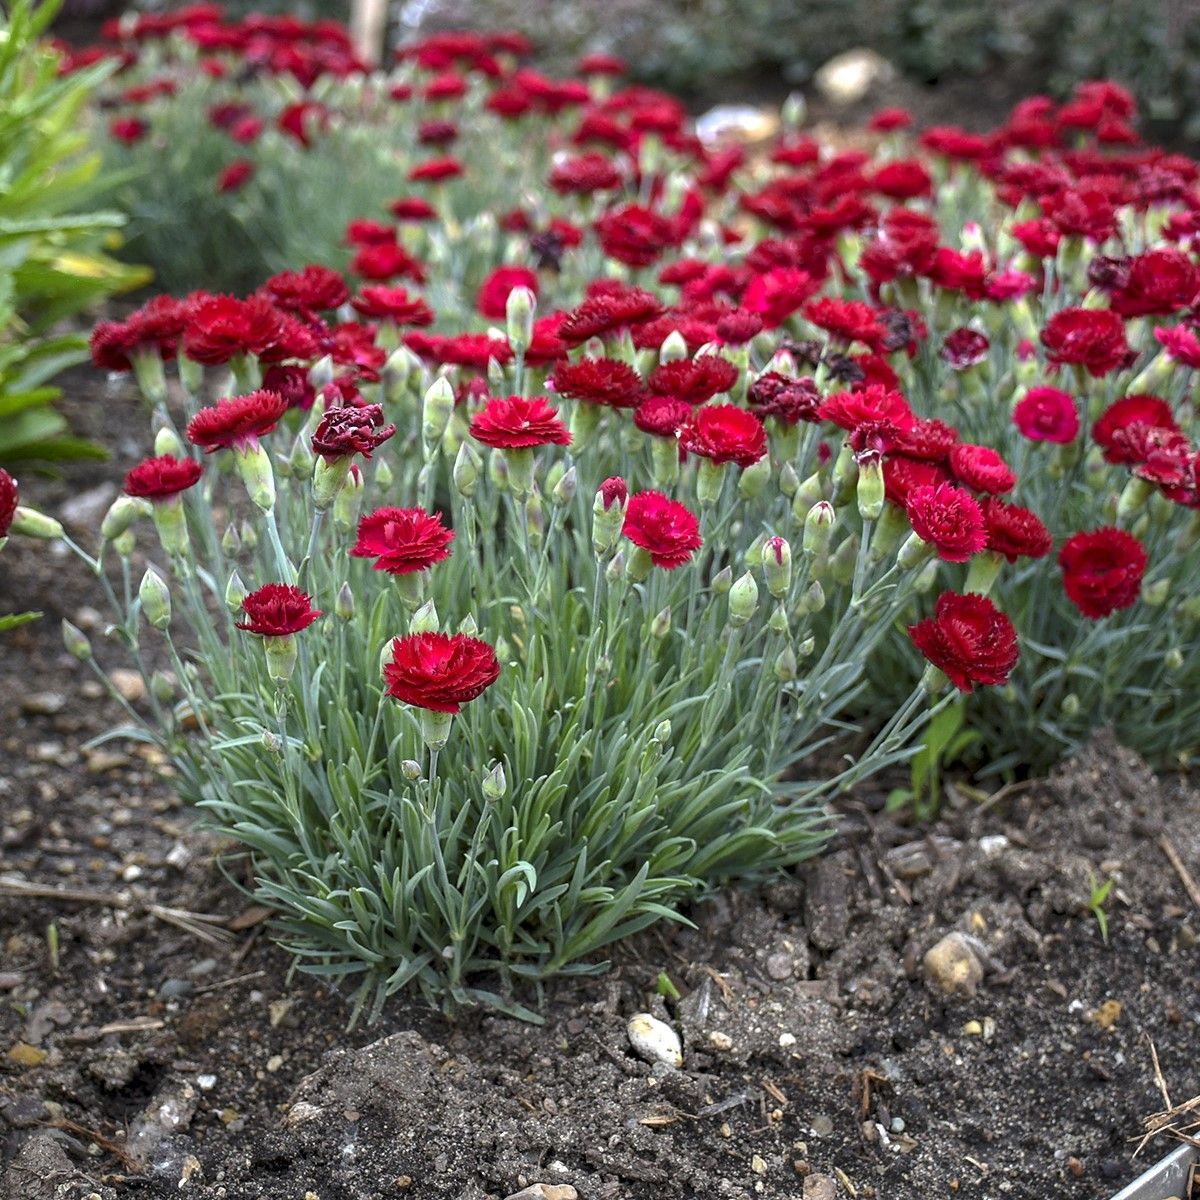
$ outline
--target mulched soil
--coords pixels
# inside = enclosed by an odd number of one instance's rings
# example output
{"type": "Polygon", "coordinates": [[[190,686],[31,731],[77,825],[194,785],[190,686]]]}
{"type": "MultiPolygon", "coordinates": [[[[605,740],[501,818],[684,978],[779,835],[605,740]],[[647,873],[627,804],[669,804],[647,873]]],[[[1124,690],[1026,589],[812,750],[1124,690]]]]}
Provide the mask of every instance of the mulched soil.
{"type": "MultiPolygon", "coordinates": [[[[821,862],[766,887],[721,895],[695,909],[696,929],[659,929],[620,949],[610,975],[549,988],[543,1027],[473,1012],[451,1022],[408,1001],[395,1001],[375,1026],[347,1032],[348,998],[314,979],[294,976],[257,912],[213,864],[217,846],[172,795],[168,766],[127,742],[85,751],[82,743],[120,721],[119,710],[58,643],[61,616],[88,627],[106,670],[123,665],[118,649],[105,643],[94,581],[71,559],[14,538],[0,555],[0,611],[37,606],[46,616],[0,641],[0,1200],[223,1197],[227,1200],[383,1200],[395,1197],[504,1197],[534,1183],[547,1200],[693,1197],[912,1200],[936,1197],[1103,1200],[1170,1147],[1159,1140],[1133,1160],[1144,1118],[1163,1107],[1151,1050],[1175,1102],[1200,1094],[1200,911],[1169,856],[1200,877],[1200,794],[1183,779],[1155,776],[1103,736],[1050,780],[1011,790],[985,811],[955,794],[931,829],[911,829],[881,812],[881,789],[862,790],[841,808],[841,839],[821,862]],[[981,978],[973,993],[947,997],[930,982],[924,953],[952,930],[966,935],[981,978]],[[631,1052],[624,1025],[639,1010],[658,1014],[683,1036],[684,1069],[648,1065],[631,1052]],[[1087,905],[1094,879],[1110,878],[1108,945],[1087,905]],[[664,970],[682,994],[668,1005],[653,990],[664,970]]],[[[73,421],[117,450],[111,462],[74,467],[59,481],[25,477],[25,499],[52,512],[91,494],[97,510],[140,449],[133,402],[83,374],[72,381],[66,408],[73,421]]]]}

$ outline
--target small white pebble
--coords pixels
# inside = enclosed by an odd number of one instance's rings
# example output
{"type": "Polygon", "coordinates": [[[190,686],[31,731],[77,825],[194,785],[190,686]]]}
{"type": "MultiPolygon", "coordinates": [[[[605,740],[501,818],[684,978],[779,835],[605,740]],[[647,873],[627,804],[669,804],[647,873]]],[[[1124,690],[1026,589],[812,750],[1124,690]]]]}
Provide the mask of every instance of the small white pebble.
{"type": "Polygon", "coordinates": [[[781,1048],[789,1048],[795,1045],[797,1040],[794,1034],[790,1032],[784,1032],[779,1035],[778,1043],[781,1048]]]}

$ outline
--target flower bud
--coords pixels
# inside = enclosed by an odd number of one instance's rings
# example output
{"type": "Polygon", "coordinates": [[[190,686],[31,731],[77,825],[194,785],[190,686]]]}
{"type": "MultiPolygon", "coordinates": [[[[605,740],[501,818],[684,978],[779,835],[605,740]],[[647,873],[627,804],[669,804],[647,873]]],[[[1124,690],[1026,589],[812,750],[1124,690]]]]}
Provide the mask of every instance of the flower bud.
{"type": "MultiPolygon", "coordinates": [[[[620,582],[626,575],[626,558],[624,548],[620,546],[609,561],[605,569],[605,579],[610,586],[620,582]]],[[[644,555],[647,563],[646,572],[647,576],[652,565],[649,561],[649,555],[644,555]]],[[[635,548],[635,553],[641,548],[635,548]]]]}
{"type": "Polygon", "coordinates": [[[495,357],[489,357],[486,368],[486,378],[489,391],[494,395],[504,394],[508,389],[503,365],[495,357]]]}
{"type": "Polygon", "coordinates": [[[264,728],[261,735],[261,743],[268,752],[277,755],[281,755],[285,747],[285,742],[282,736],[272,730],[264,728]]]}
{"type": "Polygon", "coordinates": [[[150,686],[151,694],[160,705],[167,705],[173,703],[176,693],[176,682],[174,676],[168,672],[157,670],[151,675],[150,686]]]}
{"type": "Polygon", "coordinates": [[[790,499],[796,495],[800,485],[799,478],[791,462],[785,462],[780,470],[778,484],[781,494],[790,499]]]}
{"type": "Polygon", "coordinates": [[[72,656],[81,661],[87,661],[93,658],[93,652],[89,641],[85,634],[76,626],[63,618],[61,625],[63,643],[66,649],[72,656]]]}
{"type": "Polygon", "coordinates": [[[797,520],[802,521],[813,506],[825,499],[825,490],[823,482],[819,473],[814,473],[801,481],[793,497],[792,510],[793,514],[797,520]]]}
{"type": "Polygon", "coordinates": [[[335,499],[332,508],[334,522],[336,527],[347,532],[354,530],[357,525],[360,507],[365,484],[361,470],[356,465],[352,465],[345,482],[335,499]]]}
{"type": "Polygon", "coordinates": [[[757,462],[742,470],[738,478],[738,493],[744,499],[750,500],[755,499],[762,494],[771,478],[771,460],[770,455],[764,454],[757,462]]]}
{"type": "Polygon", "coordinates": [[[143,612],[148,622],[157,629],[164,630],[169,626],[171,619],[171,601],[169,589],[159,574],[151,567],[146,570],[140,583],[138,592],[143,612]]]}
{"type": "Polygon", "coordinates": [[[51,540],[64,536],[64,529],[59,521],[28,507],[17,505],[8,531],[13,534],[41,540],[51,540]]]}
{"type": "Polygon", "coordinates": [[[761,567],[763,559],[763,548],[768,536],[764,533],[760,533],[751,543],[744,552],[743,557],[744,564],[749,568],[761,567]]]}
{"type": "Polygon", "coordinates": [[[858,464],[853,451],[848,443],[844,443],[840,449],[833,466],[832,477],[835,504],[839,505],[848,501],[854,490],[858,475],[858,464]]]}
{"type": "Polygon", "coordinates": [[[409,627],[409,634],[430,633],[438,632],[440,627],[439,617],[433,600],[428,600],[419,607],[410,618],[409,627]]]}
{"type": "MultiPolygon", "coordinates": [[[[653,563],[649,553],[643,547],[635,546],[629,559],[625,572],[629,581],[636,584],[645,580],[650,574],[653,568],[653,563]]],[[[609,574],[618,558],[623,558],[623,551],[618,551],[617,555],[611,560],[609,566],[606,570],[606,575],[611,582],[615,582],[614,576],[609,574]]]]}
{"type": "Polygon", "coordinates": [[[221,545],[225,554],[230,557],[236,557],[240,552],[242,545],[236,526],[231,523],[226,529],[221,539],[221,545]]]}
{"type": "Polygon", "coordinates": [[[574,500],[577,490],[577,475],[576,468],[572,465],[553,486],[552,495],[555,502],[560,505],[568,505],[574,500]]]}
{"type": "Polygon", "coordinates": [[[758,607],[759,591],[753,576],[747,570],[732,586],[729,593],[729,623],[735,627],[743,626],[749,622],[758,607]]]}
{"type": "Polygon", "coordinates": [[[242,547],[248,551],[252,551],[258,546],[258,535],[253,525],[247,520],[243,520],[239,528],[239,534],[242,547]]]}
{"type": "Polygon", "coordinates": [[[937,583],[940,559],[933,558],[921,569],[913,583],[914,590],[919,594],[925,594],[932,590],[937,583]]]}
{"type": "Polygon", "coordinates": [[[680,471],[679,446],[674,438],[654,437],[650,439],[651,444],[652,476],[655,486],[661,490],[668,491],[678,479],[680,471]]]}
{"type": "Polygon", "coordinates": [[[118,555],[124,560],[130,559],[136,546],[136,539],[132,530],[128,530],[114,539],[112,544],[118,555]]]}
{"type": "Polygon", "coordinates": [[[314,506],[321,511],[325,511],[333,504],[348,478],[352,463],[350,457],[341,457],[330,460],[318,456],[312,474],[312,489],[314,506]]]}
{"type": "Polygon", "coordinates": [[[878,519],[882,514],[885,498],[885,488],[881,456],[877,454],[870,454],[858,459],[859,471],[856,493],[859,512],[863,519],[873,521],[878,519]]]}
{"type": "Polygon", "coordinates": [[[674,329],[662,342],[659,352],[659,363],[664,364],[687,359],[689,355],[687,343],[680,331],[674,329]]]}
{"type": "Polygon", "coordinates": [[[530,545],[535,548],[541,547],[544,542],[545,528],[545,512],[540,493],[535,483],[533,488],[528,495],[525,502],[526,524],[530,545]]]}
{"type": "Polygon", "coordinates": [[[990,591],[1004,564],[1004,557],[993,551],[985,551],[974,556],[971,560],[963,590],[986,596],[990,591]]]}
{"type": "Polygon", "coordinates": [[[830,558],[829,563],[832,576],[835,581],[842,585],[848,585],[853,578],[860,542],[858,533],[851,533],[839,545],[830,558]]]}
{"type": "Polygon", "coordinates": [[[235,614],[241,610],[245,598],[249,593],[236,569],[230,576],[225,591],[225,602],[230,611],[235,614]]]}
{"type": "Polygon", "coordinates": [[[149,515],[152,510],[149,502],[143,499],[122,495],[114,501],[103,518],[101,526],[101,536],[106,541],[111,541],[129,529],[132,524],[141,517],[149,515]]]}
{"type": "Polygon", "coordinates": [[[811,636],[802,641],[796,648],[796,656],[801,661],[811,656],[815,649],[815,638],[811,636]]]}
{"type": "Polygon", "coordinates": [[[594,498],[593,511],[592,544],[595,555],[602,558],[611,553],[617,545],[623,528],[628,501],[628,487],[621,477],[611,477],[602,483],[594,498]]]}
{"type": "Polygon", "coordinates": [[[506,335],[515,355],[521,356],[527,351],[532,339],[536,299],[531,289],[522,286],[514,288],[509,292],[506,303],[506,335]]]}
{"type": "Polygon", "coordinates": [[[1177,647],[1171,647],[1167,651],[1164,657],[1164,666],[1168,671],[1173,672],[1180,670],[1184,664],[1185,659],[1182,651],[1177,647]]]}
{"type": "Polygon", "coordinates": [[[731,567],[727,565],[714,575],[710,585],[715,595],[725,595],[730,591],[733,579],[731,567]]]}
{"type": "Polygon", "coordinates": [[[343,582],[336,596],[334,608],[335,615],[346,622],[353,619],[355,612],[354,597],[348,582],[343,582]]]}
{"type": "MultiPolygon", "coordinates": [[[[808,509],[804,519],[804,531],[802,545],[803,552],[810,556],[820,556],[828,551],[836,518],[835,510],[828,501],[819,500],[808,509]]],[[[797,500],[801,496],[798,491],[797,500]]]]}
{"type": "Polygon", "coordinates": [[[775,659],[773,668],[776,678],[781,682],[788,682],[796,679],[798,672],[798,665],[795,653],[791,646],[785,646],[775,659]]]}
{"type": "Polygon", "coordinates": [[[1063,714],[1068,717],[1072,717],[1077,716],[1081,708],[1081,702],[1078,696],[1074,693],[1068,693],[1063,699],[1061,703],[1060,708],[1063,714]]]}
{"type": "Polygon", "coordinates": [[[651,636],[659,640],[664,639],[671,631],[671,610],[669,606],[663,608],[652,621],[650,627],[651,636]]]}
{"type": "Polygon", "coordinates": [[[458,632],[469,637],[474,637],[478,635],[479,629],[476,621],[473,615],[469,613],[459,623],[457,631],[458,632]]]}
{"type": "Polygon", "coordinates": [[[1141,597],[1144,603],[1151,607],[1159,607],[1164,604],[1168,596],[1170,588],[1170,581],[1167,577],[1152,581],[1143,581],[1141,588],[1141,597]]]}
{"type": "Polygon", "coordinates": [[[453,718],[453,714],[421,709],[419,715],[422,737],[427,747],[432,751],[438,751],[445,747],[448,741],[453,718]]]}
{"type": "Polygon", "coordinates": [[[762,557],[763,570],[768,590],[772,596],[778,599],[784,596],[790,588],[792,576],[792,552],[787,540],[779,536],[774,536],[767,539],[763,546],[762,557]]]}
{"type": "Polygon", "coordinates": [[[653,736],[661,745],[666,745],[671,739],[673,730],[671,722],[669,718],[664,718],[655,728],[653,736]]]}
{"type": "Polygon", "coordinates": [[[186,456],[186,449],[175,431],[169,426],[163,426],[156,432],[153,443],[155,456],[169,456],[179,459],[186,456]]]}
{"type": "Polygon", "coordinates": [[[406,759],[401,761],[400,768],[402,776],[407,782],[413,783],[419,781],[422,777],[423,773],[420,765],[417,761],[410,759],[406,759]]]}
{"type": "Polygon", "coordinates": [[[482,459],[470,442],[464,441],[460,446],[453,466],[453,481],[456,489],[463,498],[472,498],[476,489],[482,459]]]}
{"type": "Polygon", "coordinates": [[[317,463],[324,460],[318,458],[314,453],[311,446],[311,439],[302,432],[295,439],[289,456],[285,464],[280,462],[281,472],[297,479],[307,479],[312,477],[317,463]]]}
{"type": "Polygon", "coordinates": [[[781,634],[786,634],[789,628],[789,624],[786,610],[782,604],[777,604],[774,608],[767,622],[768,628],[773,632],[781,634]]]}
{"type": "Polygon", "coordinates": [[[275,505],[275,481],[270,457],[260,444],[254,443],[235,450],[234,457],[241,477],[252,502],[263,511],[270,511],[275,505]]]}
{"type": "Polygon", "coordinates": [[[874,565],[891,555],[900,543],[911,531],[907,517],[904,511],[893,503],[885,503],[879,519],[873,531],[869,551],[869,559],[874,565]]]}
{"type": "Polygon", "coordinates": [[[932,546],[924,541],[914,532],[905,541],[901,546],[897,556],[899,565],[906,570],[917,567],[927,559],[932,552],[932,546]]]}
{"type": "Polygon", "coordinates": [[[380,489],[385,490],[389,489],[393,482],[394,477],[392,469],[386,460],[381,458],[376,461],[374,476],[375,483],[380,489]]]}
{"type": "Polygon", "coordinates": [[[789,131],[797,131],[802,127],[806,119],[807,113],[806,99],[801,91],[792,91],[785,99],[780,111],[780,120],[783,128],[789,131]]]}
{"type": "Polygon", "coordinates": [[[482,782],[482,790],[484,798],[492,802],[496,802],[504,798],[507,792],[507,781],[503,763],[498,763],[484,775],[482,782]]]}
{"type": "Polygon", "coordinates": [[[426,458],[431,457],[444,434],[455,407],[455,396],[453,388],[447,378],[441,377],[433,382],[424,395],[422,413],[422,435],[426,458]]]}
{"type": "Polygon", "coordinates": [[[1118,518],[1123,522],[1127,522],[1142,511],[1154,490],[1153,485],[1135,475],[1131,476],[1122,491],[1118,500],[1117,511],[1118,518]]]}
{"type": "Polygon", "coordinates": [[[813,614],[823,610],[826,603],[825,591],[819,580],[814,580],[808,587],[800,601],[799,608],[802,614],[813,614]]]}

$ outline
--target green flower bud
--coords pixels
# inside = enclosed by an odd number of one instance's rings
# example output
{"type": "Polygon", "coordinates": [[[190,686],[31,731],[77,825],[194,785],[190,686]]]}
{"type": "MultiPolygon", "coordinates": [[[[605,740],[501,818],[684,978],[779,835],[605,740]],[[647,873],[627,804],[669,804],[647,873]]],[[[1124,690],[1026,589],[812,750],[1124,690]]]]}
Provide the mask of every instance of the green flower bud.
{"type": "Polygon", "coordinates": [[[911,569],[923,563],[933,553],[933,547],[924,541],[914,532],[905,541],[901,546],[898,555],[898,561],[900,566],[905,569],[911,569]]]}
{"type": "Polygon", "coordinates": [[[157,670],[151,675],[150,690],[156,701],[163,706],[173,703],[176,693],[176,682],[174,676],[168,672],[157,670]]]}
{"type": "Polygon", "coordinates": [[[51,540],[64,536],[64,528],[58,520],[25,506],[17,505],[8,531],[12,534],[40,540],[51,540]]]}
{"type": "Polygon", "coordinates": [[[738,493],[744,499],[751,500],[761,496],[771,478],[771,460],[769,454],[765,454],[757,462],[743,470],[738,479],[738,493]]]}
{"type": "Polygon", "coordinates": [[[151,514],[152,508],[150,502],[144,499],[122,495],[117,498],[109,508],[101,524],[101,536],[106,541],[111,541],[130,528],[133,523],[140,518],[151,514]]]}
{"type": "Polygon", "coordinates": [[[791,462],[785,462],[780,470],[778,484],[781,494],[790,499],[796,495],[800,485],[799,478],[791,462]]]}
{"type": "Polygon", "coordinates": [[[238,613],[242,608],[244,600],[248,594],[248,590],[245,586],[238,572],[235,570],[230,576],[225,591],[225,603],[232,613],[238,613]]]}
{"type": "Polygon", "coordinates": [[[356,466],[352,466],[344,484],[335,499],[332,508],[335,526],[342,531],[349,532],[355,529],[357,525],[365,483],[362,473],[356,466]]]}
{"type": "Polygon", "coordinates": [[[1182,651],[1177,647],[1171,647],[1167,651],[1164,657],[1164,664],[1167,670],[1173,672],[1177,671],[1182,668],[1185,660],[1182,651]]]}
{"type": "Polygon", "coordinates": [[[659,640],[664,639],[671,631],[671,610],[669,606],[662,609],[651,622],[650,629],[651,636],[659,640]]]}
{"type": "Polygon", "coordinates": [[[346,622],[352,620],[355,614],[355,606],[353,594],[348,582],[343,582],[336,596],[334,608],[335,615],[346,622]]]}
{"type": "Polygon", "coordinates": [[[1166,577],[1152,582],[1144,580],[1141,587],[1141,597],[1144,603],[1152,607],[1159,607],[1164,604],[1168,596],[1170,588],[1170,580],[1166,577]]]}
{"type": "Polygon", "coordinates": [[[859,471],[856,492],[859,512],[863,519],[873,521],[878,519],[882,514],[885,498],[885,488],[881,456],[873,454],[861,458],[858,463],[859,471]]]}
{"type": "Polygon", "coordinates": [[[807,115],[807,107],[804,95],[798,91],[792,91],[785,99],[780,111],[780,118],[782,126],[788,131],[797,131],[803,126],[807,115]]]}
{"type": "Polygon", "coordinates": [[[169,426],[163,426],[157,430],[154,439],[154,455],[160,457],[169,455],[178,459],[186,456],[186,449],[175,431],[169,426]]]}
{"type": "Polygon", "coordinates": [[[826,598],[824,588],[819,580],[814,580],[808,587],[801,599],[799,607],[802,614],[812,614],[822,611],[826,604],[826,598]]]}
{"type": "Polygon", "coordinates": [[[459,623],[457,631],[460,633],[470,637],[474,637],[478,635],[479,629],[476,621],[473,615],[468,613],[459,623]]]}
{"type": "Polygon", "coordinates": [[[393,482],[394,477],[393,472],[386,459],[381,458],[376,461],[374,475],[375,482],[378,487],[383,490],[389,489],[393,482]]]}
{"type": "Polygon", "coordinates": [[[204,370],[203,365],[195,362],[184,355],[180,354],[177,361],[177,368],[181,384],[186,392],[192,396],[197,395],[203,387],[204,381],[204,370]]]}
{"type": "Polygon", "coordinates": [[[276,493],[274,475],[270,458],[266,451],[257,442],[234,450],[234,457],[241,477],[252,502],[263,511],[270,511],[274,506],[276,493]]]}
{"type": "Polygon", "coordinates": [[[724,476],[724,467],[707,458],[701,458],[698,469],[697,478],[697,496],[701,507],[710,507],[716,504],[720,498],[724,476]]]}
{"type": "Polygon", "coordinates": [[[811,636],[802,641],[796,648],[796,657],[801,661],[811,656],[815,649],[815,638],[811,636]]]}
{"type": "Polygon", "coordinates": [[[408,782],[413,783],[419,781],[422,777],[423,773],[420,765],[417,761],[410,759],[406,759],[401,762],[400,766],[402,777],[408,782]]]}
{"type": "Polygon", "coordinates": [[[72,656],[81,661],[87,661],[93,658],[93,652],[89,641],[85,634],[76,626],[63,618],[61,625],[63,643],[66,649],[72,656]]]}
{"type": "Polygon", "coordinates": [[[1118,498],[1117,515],[1120,520],[1127,522],[1142,511],[1153,493],[1154,489],[1152,484],[1132,474],[1118,498]]]}
{"type": "Polygon", "coordinates": [[[859,546],[860,539],[857,533],[851,533],[840,544],[834,552],[829,561],[830,569],[834,580],[841,585],[846,585],[850,583],[853,577],[859,546]]]}
{"type": "Polygon", "coordinates": [[[252,551],[258,546],[258,537],[257,532],[252,524],[247,520],[243,520],[239,528],[239,534],[242,547],[248,551],[252,551]]]}
{"type": "Polygon", "coordinates": [[[570,418],[569,429],[572,439],[571,448],[576,457],[584,446],[590,443],[598,428],[600,419],[600,406],[582,402],[575,402],[570,418]]]}
{"type": "Polygon", "coordinates": [[[439,617],[433,600],[428,600],[415,611],[410,619],[409,626],[409,633],[413,634],[438,632],[440,627],[439,617]]]}
{"type": "Polygon", "coordinates": [[[231,523],[226,529],[221,540],[221,545],[225,554],[230,557],[237,557],[242,547],[241,539],[237,531],[236,526],[231,523]]]}
{"type": "Polygon", "coordinates": [[[113,539],[112,544],[118,555],[124,560],[128,560],[132,555],[136,546],[136,538],[131,528],[113,539]]]}
{"type": "Polygon", "coordinates": [[[628,490],[624,480],[615,477],[605,481],[597,491],[593,504],[592,542],[594,552],[600,559],[611,553],[619,543],[628,504],[628,490]]]}
{"type": "Polygon", "coordinates": [[[857,460],[851,447],[847,444],[843,444],[834,463],[832,475],[834,498],[834,503],[838,505],[848,502],[855,489],[859,472],[857,460]]]}
{"type": "Polygon", "coordinates": [[[460,446],[453,466],[453,481],[456,489],[463,498],[471,498],[475,492],[482,460],[472,444],[465,440],[460,446]]]}
{"type": "Polygon", "coordinates": [[[1068,717],[1072,717],[1077,716],[1081,708],[1081,702],[1078,696],[1074,693],[1069,693],[1063,699],[1060,706],[1062,713],[1068,717]]]}
{"type": "Polygon", "coordinates": [[[162,359],[157,349],[150,350],[140,348],[131,355],[131,363],[134,375],[143,398],[152,405],[165,404],[167,397],[167,384],[162,359]]]}
{"type": "Polygon", "coordinates": [[[654,737],[660,744],[664,746],[670,742],[673,730],[670,719],[664,718],[656,727],[654,731],[654,737]]]}
{"type": "Polygon", "coordinates": [[[910,532],[910,526],[905,512],[893,503],[885,502],[882,512],[874,529],[869,550],[869,560],[873,563],[878,563],[892,554],[900,543],[910,532]]]}
{"type": "Polygon", "coordinates": [[[659,352],[659,362],[664,364],[689,358],[687,342],[678,330],[673,330],[662,342],[659,352]]]}
{"type": "Polygon", "coordinates": [[[933,558],[927,562],[918,574],[913,584],[914,590],[919,594],[925,594],[932,590],[937,582],[939,571],[940,560],[933,558]]]}
{"type": "Polygon", "coordinates": [[[790,646],[785,646],[775,659],[773,668],[776,678],[781,682],[789,682],[797,678],[798,672],[798,664],[795,652],[790,646]]]}
{"type": "MultiPolygon", "coordinates": [[[[804,528],[802,549],[805,554],[814,557],[823,555],[828,551],[836,518],[836,514],[832,504],[824,500],[819,500],[808,509],[804,517],[804,528]]],[[[797,500],[801,497],[798,491],[797,500]]]]}
{"type": "Polygon", "coordinates": [[[574,500],[577,490],[577,472],[573,465],[565,471],[553,486],[552,495],[555,502],[560,505],[568,505],[574,500]]]}
{"type": "Polygon", "coordinates": [[[454,390],[447,378],[439,377],[425,392],[422,411],[422,436],[426,457],[432,456],[445,432],[455,407],[455,397],[454,390]]]}
{"type": "Polygon", "coordinates": [[[763,533],[756,536],[743,554],[743,560],[746,567],[753,568],[762,566],[762,554],[764,545],[767,539],[767,535],[763,533]]]}
{"type": "Polygon", "coordinates": [[[275,755],[281,755],[285,748],[285,742],[282,736],[271,730],[267,729],[263,729],[261,736],[261,743],[268,752],[275,755]]]}
{"type": "Polygon", "coordinates": [[[731,588],[733,579],[731,567],[727,565],[714,575],[711,584],[712,591],[718,596],[727,594],[731,588]]]}
{"type": "Polygon", "coordinates": [[[143,612],[148,622],[157,629],[164,630],[169,626],[171,619],[171,597],[167,585],[160,575],[151,567],[146,570],[139,585],[139,596],[143,612]]]}
{"type": "Polygon", "coordinates": [[[492,802],[496,802],[504,798],[507,792],[507,781],[503,763],[498,763],[484,775],[482,782],[482,790],[484,798],[492,802]]]}
{"type": "Polygon", "coordinates": [[[531,343],[536,307],[536,298],[531,289],[522,286],[514,288],[509,292],[506,303],[506,334],[514,353],[519,356],[523,355],[531,343]]]}
{"type": "Polygon", "coordinates": [[[748,571],[732,584],[729,594],[729,623],[735,627],[741,627],[748,623],[757,609],[759,596],[758,587],[753,576],[748,571]]]}
{"type": "Polygon", "coordinates": [[[765,580],[770,594],[777,599],[782,598],[790,588],[792,577],[792,553],[788,541],[779,535],[767,539],[763,546],[762,561],[765,580]]]}
{"type": "MultiPolygon", "coordinates": [[[[653,563],[649,553],[643,547],[635,546],[624,570],[629,581],[636,584],[645,580],[649,575],[653,567],[653,563]]],[[[620,578],[621,573],[616,567],[618,559],[624,568],[624,552],[623,548],[611,559],[606,571],[606,576],[611,584],[615,582],[620,578]]]]}
{"type": "Polygon", "coordinates": [[[531,547],[538,548],[544,543],[545,529],[545,511],[540,494],[535,483],[532,491],[528,495],[525,502],[526,524],[531,547]]]}
{"type": "Polygon", "coordinates": [[[490,393],[494,395],[502,395],[508,390],[504,367],[495,357],[489,357],[486,369],[486,377],[490,393]]]}
{"type": "Polygon", "coordinates": [[[781,634],[786,634],[789,628],[789,624],[786,610],[782,604],[777,604],[772,611],[767,623],[769,629],[773,632],[781,634]]]}

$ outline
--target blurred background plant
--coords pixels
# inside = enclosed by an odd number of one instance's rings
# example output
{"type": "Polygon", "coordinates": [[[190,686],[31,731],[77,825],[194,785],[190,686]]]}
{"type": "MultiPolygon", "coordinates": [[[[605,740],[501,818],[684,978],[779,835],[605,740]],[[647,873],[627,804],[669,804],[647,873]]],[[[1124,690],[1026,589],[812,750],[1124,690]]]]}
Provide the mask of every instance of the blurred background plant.
{"type": "Polygon", "coordinates": [[[81,109],[111,65],[105,64],[60,79],[57,56],[38,41],[52,19],[58,4],[16,0],[0,33],[0,271],[0,462],[61,459],[104,452],[69,433],[65,419],[52,407],[60,392],[51,382],[62,369],[87,358],[87,337],[81,333],[61,331],[63,323],[112,293],[144,284],[149,274],[109,257],[124,217],[112,211],[85,211],[105,182],[100,176],[101,155],[86,152],[87,135],[81,123],[81,109]]]}

